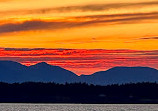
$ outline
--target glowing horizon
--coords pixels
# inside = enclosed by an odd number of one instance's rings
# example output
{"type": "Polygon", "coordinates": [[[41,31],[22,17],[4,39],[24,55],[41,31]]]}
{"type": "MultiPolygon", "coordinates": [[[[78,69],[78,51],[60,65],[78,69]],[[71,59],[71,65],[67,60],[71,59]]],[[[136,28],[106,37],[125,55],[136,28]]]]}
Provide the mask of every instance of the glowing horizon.
{"type": "Polygon", "coordinates": [[[128,0],[124,1],[120,0],[80,0],[76,1],[72,0],[62,0],[62,2],[58,0],[37,0],[39,1],[31,0],[0,0],[0,7],[1,5],[0,14],[1,18],[0,19],[0,56],[0,60],[14,60],[20,62],[24,64],[30,64],[40,62],[36,59],[40,57],[46,57],[39,61],[45,61],[49,63],[60,66],[67,69],[79,74],[85,73],[90,74],[94,72],[107,69],[114,66],[119,66],[121,60],[114,58],[115,53],[120,59],[122,57],[128,61],[123,61],[124,64],[128,66],[136,66],[137,64],[143,66],[148,66],[158,68],[157,63],[158,37],[158,0],[144,0],[140,1],[136,0],[128,0]],[[43,55],[38,51],[33,48],[43,48],[39,51],[45,52],[54,53],[54,50],[59,51],[59,49],[63,49],[63,51],[69,50],[71,53],[70,49],[74,50],[80,53],[77,58],[83,57],[81,58],[84,59],[79,61],[82,63],[73,63],[78,60],[71,60],[70,54],[65,61],[59,62],[59,61],[54,63],[52,58],[60,59],[65,57],[64,53],[60,55],[43,55]],[[114,52],[114,54],[105,56],[106,50],[114,52]],[[88,51],[91,55],[93,52],[95,56],[90,58],[84,51],[88,51]],[[131,53],[127,53],[124,55],[119,55],[122,53],[117,51],[123,51],[124,50],[128,51],[131,53]],[[27,55],[26,58],[23,56],[14,54],[15,49],[17,49],[16,52],[23,55],[27,55]],[[18,49],[28,49],[33,51],[26,51],[18,52],[18,49]],[[132,53],[130,51],[143,52],[141,56],[138,54],[132,53]],[[93,62],[97,64],[97,67],[93,64],[91,68],[87,67],[93,62]],[[150,52],[156,53],[154,55],[145,55],[150,52]],[[31,53],[38,54],[38,56],[30,56],[31,53]],[[85,63],[86,57],[90,61],[85,63]],[[94,61],[94,57],[98,57],[98,59],[94,61]],[[46,61],[45,58],[49,58],[51,60],[46,61]],[[103,57],[106,60],[102,60],[102,54],[104,55],[103,57]],[[108,63],[104,64],[100,61],[106,62],[108,63]],[[84,71],[79,71],[79,69],[83,69],[84,71]],[[5,49],[13,49],[8,51],[5,49]],[[106,59],[105,57],[110,58],[112,59],[106,59]],[[82,57],[84,54],[87,56],[82,57]],[[27,58],[27,60],[21,60],[27,58]],[[35,60],[34,62],[31,58],[35,60]]]}
{"type": "Polygon", "coordinates": [[[71,71],[77,74],[77,75],[86,74],[88,75],[98,71],[104,71],[110,68],[118,66],[145,66],[154,68],[158,68],[157,63],[158,65],[158,60],[157,53],[158,55],[158,50],[153,51],[151,50],[147,51],[137,50],[115,50],[95,49],[91,50],[87,49],[44,49],[38,48],[34,49],[24,48],[19,49],[17,48],[0,48],[0,60],[9,60],[16,61],[28,66],[33,65],[40,62],[46,62],[49,64],[59,66],[66,69],[71,71]]]}

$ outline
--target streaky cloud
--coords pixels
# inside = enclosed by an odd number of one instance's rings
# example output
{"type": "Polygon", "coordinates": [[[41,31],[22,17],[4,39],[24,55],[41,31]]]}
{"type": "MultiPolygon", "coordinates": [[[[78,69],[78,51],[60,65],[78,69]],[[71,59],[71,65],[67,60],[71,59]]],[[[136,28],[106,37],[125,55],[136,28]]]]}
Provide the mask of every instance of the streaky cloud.
{"type": "MultiPolygon", "coordinates": [[[[5,33],[14,32],[23,31],[40,30],[51,30],[64,29],[80,27],[87,26],[93,26],[94,24],[105,25],[125,24],[137,23],[141,23],[142,21],[140,20],[151,20],[158,19],[158,12],[153,12],[151,13],[147,13],[129,14],[125,14],[107,15],[102,15],[86,16],[82,17],[82,19],[90,18],[89,19],[91,20],[87,21],[83,21],[85,20],[78,22],[77,20],[75,21],[57,21],[51,20],[53,21],[39,20],[35,20],[25,21],[21,23],[8,23],[0,25],[0,33],[5,33]],[[108,15],[110,19],[107,19],[108,15]],[[115,18],[116,17],[118,18],[115,18]]],[[[76,19],[80,19],[81,17],[76,17],[76,19]]]]}
{"type": "Polygon", "coordinates": [[[156,39],[158,40],[158,37],[143,37],[139,39],[145,40],[156,39]]]}
{"type": "MultiPolygon", "coordinates": [[[[40,50],[45,50],[47,48],[4,48],[5,51],[27,51],[40,50]]],[[[3,48],[2,47],[2,49],[3,49],[3,48]]]]}
{"type": "MultiPolygon", "coordinates": [[[[71,6],[57,7],[49,8],[35,9],[19,10],[6,11],[5,13],[8,14],[45,14],[55,12],[55,13],[58,12],[56,13],[65,12],[63,13],[68,12],[75,12],[77,11],[82,12],[93,11],[91,12],[98,11],[110,10],[115,9],[122,9],[127,8],[125,9],[132,8],[146,7],[150,7],[154,5],[156,5],[154,6],[158,5],[158,1],[150,1],[148,2],[129,3],[117,3],[101,4],[93,4],[81,5],[71,6]]],[[[3,13],[5,12],[0,12],[3,13]]],[[[5,1],[7,0],[3,0],[5,1]]]]}
{"type": "MultiPolygon", "coordinates": [[[[60,7],[53,10],[64,12],[71,11],[100,11],[114,9],[125,8],[134,7],[145,6],[158,5],[158,1],[149,1],[151,2],[147,2],[131,3],[119,3],[103,4],[93,4],[80,6],[76,6],[60,7]]],[[[46,12],[47,11],[51,11],[51,9],[45,9],[47,10],[42,10],[46,12]]]]}

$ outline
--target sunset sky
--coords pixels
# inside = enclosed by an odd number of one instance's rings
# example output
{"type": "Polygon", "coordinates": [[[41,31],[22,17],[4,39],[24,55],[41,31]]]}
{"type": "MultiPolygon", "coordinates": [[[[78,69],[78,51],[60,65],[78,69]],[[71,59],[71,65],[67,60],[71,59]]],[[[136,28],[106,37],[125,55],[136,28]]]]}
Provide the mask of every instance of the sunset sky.
{"type": "Polygon", "coordinates": [[[153,67],[158,69],[158,0],[83,0],[15,0],[0,0],[0,60],[11,60],[19,62],[26,65],[31,65],[36,63],[45,61],[53,65],[57,65],[72,71],[78,74],[91,74],[97,71],[106,70],[112,67],[119,66],[146,66],[153,67]]]}

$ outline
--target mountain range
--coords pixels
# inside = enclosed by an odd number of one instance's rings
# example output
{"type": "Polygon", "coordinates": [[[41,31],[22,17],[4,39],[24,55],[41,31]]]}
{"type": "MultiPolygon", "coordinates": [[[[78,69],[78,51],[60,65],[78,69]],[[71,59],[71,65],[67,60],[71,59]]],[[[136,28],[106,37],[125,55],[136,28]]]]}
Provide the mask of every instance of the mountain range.
{"type": "Polygon", "coordinates": [[[47,82],[64,83],[68,82],[69,83],[80,82],[84,82],[90,84],[102,85],[115,84],[131,83],[144,82],[158,82],[158,70],[153,68],[147,67],[115,67],[105,71],[100,71],[95,73],[91,75],[84,75],[78,76],[74,73],[61,67],[57,66],[50,65],[44,62],[39,63],[31,66],[26,66],[21,64],[17,62],[11,61],[0,61],[0,81],[3,82],[13,83],[18,82],[29,82],[27,81],[36,82],[47,82]]]}

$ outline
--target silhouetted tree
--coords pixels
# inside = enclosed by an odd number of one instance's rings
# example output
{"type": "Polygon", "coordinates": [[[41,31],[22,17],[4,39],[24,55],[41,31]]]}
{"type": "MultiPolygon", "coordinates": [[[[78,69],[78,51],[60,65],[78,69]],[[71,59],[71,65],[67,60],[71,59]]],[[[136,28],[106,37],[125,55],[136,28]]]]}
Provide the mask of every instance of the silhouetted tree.
{"type": "Polygon", "coordinates": [[[11,84],[0,82],[0,102],[19,102],[40,103],[158,103],[158,85],[155,81],[155,83],[142,82],[144,83],[136,83],[124,84],[120,85],[116,84],[104,86],[94,85],[93,84],[89,85],[85,83],[71,83],[59,84],[48,82],[50,83],[35,82],[15,83],[11,84]]]}

